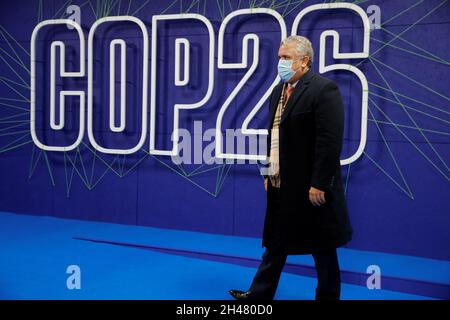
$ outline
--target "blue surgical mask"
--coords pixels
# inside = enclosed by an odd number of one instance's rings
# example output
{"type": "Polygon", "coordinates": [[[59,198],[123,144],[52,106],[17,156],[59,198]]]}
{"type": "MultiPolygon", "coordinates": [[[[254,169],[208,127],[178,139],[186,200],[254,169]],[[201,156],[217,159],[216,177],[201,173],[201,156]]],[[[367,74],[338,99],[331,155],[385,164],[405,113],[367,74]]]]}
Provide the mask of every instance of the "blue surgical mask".
{"type": "Polygon", "coordinates": [[[295,61],[292,60],[280,59],[278,65],[278,74],[279,76],[283,82],[287,82],[295,75],[296,71],[292,70],[292,66],[295,61]]]}

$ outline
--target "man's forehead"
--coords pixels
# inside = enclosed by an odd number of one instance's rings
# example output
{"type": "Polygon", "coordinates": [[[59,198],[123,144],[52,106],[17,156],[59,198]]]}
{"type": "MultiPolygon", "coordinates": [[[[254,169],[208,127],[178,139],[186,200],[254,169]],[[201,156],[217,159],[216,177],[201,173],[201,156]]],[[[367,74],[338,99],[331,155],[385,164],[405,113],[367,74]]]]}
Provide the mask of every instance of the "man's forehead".
{"type": "Polygon", "coordinates": [[[284,44],[280,45],[280,48],[278,49],[283,50],[289,50],[293,48],[293,45],[289,43],[284,44]]]}
{"type": "Polygon", "coordinates": [[[280,46],[279,51],[278,50],[279,55],[293,55],[295,52],[294,47],[288,44],[284,44],[280,46]]]}

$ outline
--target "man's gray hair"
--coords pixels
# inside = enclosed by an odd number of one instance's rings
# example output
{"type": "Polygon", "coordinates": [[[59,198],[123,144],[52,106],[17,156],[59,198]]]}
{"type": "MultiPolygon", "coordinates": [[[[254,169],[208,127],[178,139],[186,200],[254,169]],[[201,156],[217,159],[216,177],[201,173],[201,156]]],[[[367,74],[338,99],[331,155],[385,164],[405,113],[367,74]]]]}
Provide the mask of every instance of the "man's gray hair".
{"type": "Polygon", "coordinates": [[[314,54],[311,42],[305,37],[296,35],[293,35],[288,37],[281,41],[281,45],[292,44],[294,44],[297,52],[298,58],[302,58],[303,56],[307,56],[309,57],[309,61],[308,66],[312,65],[313,61],[313,58],[314,54]]]}

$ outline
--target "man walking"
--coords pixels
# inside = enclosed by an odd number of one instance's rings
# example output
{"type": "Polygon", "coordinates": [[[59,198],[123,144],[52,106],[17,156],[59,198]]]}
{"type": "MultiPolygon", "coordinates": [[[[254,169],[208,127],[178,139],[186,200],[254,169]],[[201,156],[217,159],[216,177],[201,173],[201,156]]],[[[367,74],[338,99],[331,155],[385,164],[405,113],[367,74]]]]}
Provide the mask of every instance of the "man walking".
{"type": "Polygon", "coordinates": [[[228,291],[234,298],[240,300],[274,298],[282,270],[288,254],[313,254],[318,281],[316,292],[316,300],[338,300],[340,296],[340,271],[336,249],[351,240],[352,230],[349,219],[341,176],[340,155],[343,141],[344,117],[343,103],[338,87],[332,81],[314,73],[310,69],[313,59],[313,50],[310,42],[307,38],[299,36],[291,36],[282,41],[278,54],[279,58],[278,73],[282,82],[274,88],[270,97],[268,149],[269,168],[264,182],[267,193],[267,205],[262,244],[265,249],[259,268],[248,291],[234,290],[228,291]]]}

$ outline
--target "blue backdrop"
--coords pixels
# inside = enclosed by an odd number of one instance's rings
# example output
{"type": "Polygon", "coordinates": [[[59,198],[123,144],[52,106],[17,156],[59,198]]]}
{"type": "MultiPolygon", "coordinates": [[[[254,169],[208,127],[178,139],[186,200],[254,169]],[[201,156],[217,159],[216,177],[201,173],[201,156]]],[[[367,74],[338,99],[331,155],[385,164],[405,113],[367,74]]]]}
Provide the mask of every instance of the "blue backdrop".
{"type": "MultiPolygon", "coordinates": [[[[215,127],[219,109],[248,70],[217,69],[217,38],[221,22],[230,12],[249,7],[271,7],[283,16],[289,35],[295,17],[304,7],[324,1],[194,1],[39,0],[1,1],[0,15],[0,210],[31,214],[200,231],[204,232],[257,237],[261,236],[265,205],[263,182],[256,164],[216,164],[174,165],[169,157],[149,154],[148,126],[144,147],[132,155],[109,155],[96,151],[88,141],[87,130],[80,148],[67,152],[43,151],[35,146],[30,136],[30,39],[34,27],[42,20],[73,17],[65,8],[76,4],[81,10],[80,21],[86,40],[91,26],[100,17],[131,14],[144,22],[151,38],[153,14],[199,13],[211,21],[215,32],[214,87],[211,99],[199,109],[180,112],[180,127],[194,132],[194,121],[202,121],[203,130],[215,127]]],[[[364,154],[355,162],[342,168],[354,234],[351,248],[450,260],[449,211],[449,100],[448,90],[450,51],[450,3],[446,0],[385,1],[356,1],[374,22],[373,4],[380,9],[380,25],[371,30],[369,59],[333,60],[332,55],[332,40],[327,41],[326,64],[347,63],[358,67],[365,75],[369,84],[368,136],[364,154]]],[[[99,25],[94,42],[94,135],[100,145],[112,148],[130,148],[139,142],[142,124],[142,36],[136,24],[124,23],[99,25]],[[109,42],[117,37],[127,41],[127,119],[125,133],[114,133],[109,130],[109,42]]],[[[171,147],[170,133],[173,129],[173,104],[178,103],[194,103],[202,99],[208,87],[209,39],[206,27],[197,20],[159,22],[158,27],[156,98],[156,147],[163,150],[171,147]],[[190,40],[190,83],[183,88],[174,85],[175,39],[181,37],[190,40]]],[[[247,33],[256,33],[260,38],[259,64],[253,75],[234,99],[223,120],[223,130],[241,128],[245,118],[275,79],[280,30],[277,20],[267,15],[253,15],[231,20],[225,35],[224,60],[228,63],[241,61],[242,39],[247,33]]],[[[51,129],[49,123],[50,44],[57,39],[66,42],[66,71],[79,71],[79,48],[75,31],[60,26],[41,30],[37,43],[37,101],[36,124],[38,137],[49,145],[65,145],[75,141],[79,126],[78,97],[66,100],[66,127],[60,132],[51,129]]],[[[297,33],[311,39],[318,62],[320,33],[330,28],[340,34],[340,52],[362,52],[363,26],[360,18],[348,10],[330,10],[306,15],[297,33]]],[[[359,124],[361,116],[361,84],[355,75],[347,71],[324,73],[339,85],[346,108],[345,145],[342,158],[354,153],[359,142],[359,124]]],[[[87,78],[62,80],[57,77],[57,89],[87,91],[87,78]]],[[[267,102],[250,124],[250,128],[266,128],[267,102]]],[[[254,47],[249,45],[249,62],[251,66],[254,47]]],[[[312,68],[318,73],[318,63],[312,68]]]]}

